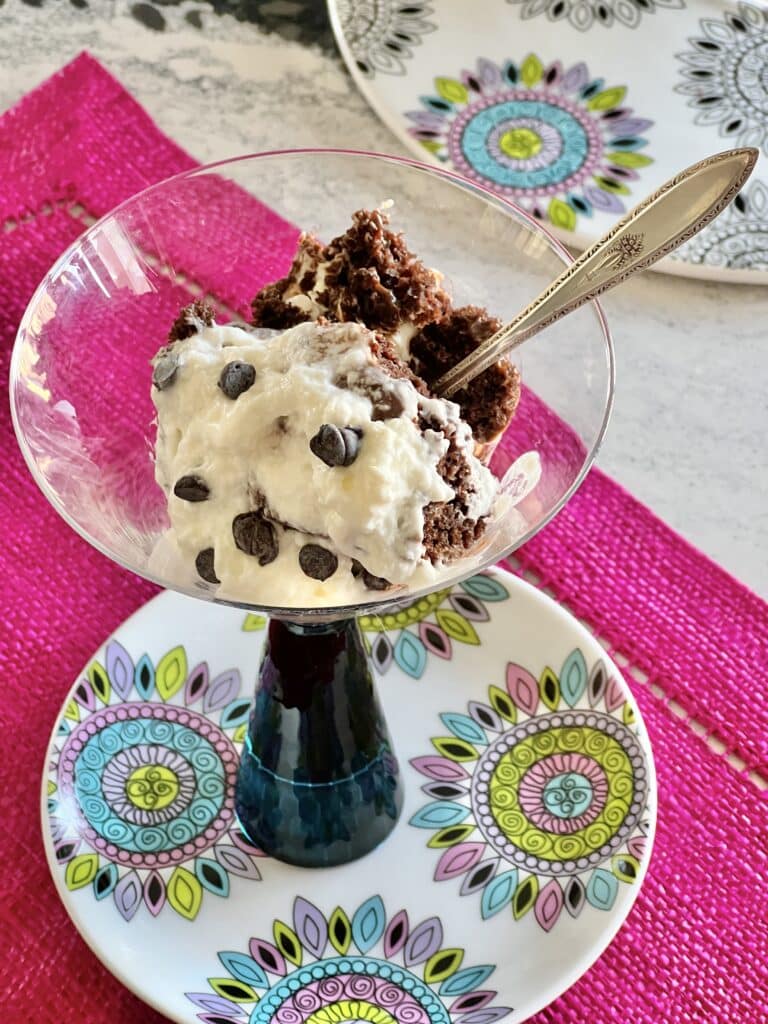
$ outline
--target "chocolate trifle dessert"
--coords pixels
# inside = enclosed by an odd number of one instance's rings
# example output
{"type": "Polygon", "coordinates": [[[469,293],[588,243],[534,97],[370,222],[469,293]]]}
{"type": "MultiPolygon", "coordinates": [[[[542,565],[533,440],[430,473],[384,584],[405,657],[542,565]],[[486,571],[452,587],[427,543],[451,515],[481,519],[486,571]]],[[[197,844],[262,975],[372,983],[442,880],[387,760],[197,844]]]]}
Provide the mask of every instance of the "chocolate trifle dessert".
{"type": "Polygon", "coordinates": [[[289,607],[355,604],[400,588],[427,586],[439,580],[441,567],[470,553],[481,539],[494,506],[498,483],[480,458],[509,422],[519,399],[519,375],[511,364],[496,364],[448,402],[431,391],[442,374],[498,329],[500,322],[478,307],[454,308],[438,274],[417,260],[380,210],[356,212],[349,230],[326,245],[304,234],[288,276],[260,290],[252,304],[252,324],[216,324],[213,309],[199,301],[181,311],[154,362],[152,396],[157,410],[156,479],[166,493],[171,526],[163,541],[200,579],[231,599],[289,607]]]}

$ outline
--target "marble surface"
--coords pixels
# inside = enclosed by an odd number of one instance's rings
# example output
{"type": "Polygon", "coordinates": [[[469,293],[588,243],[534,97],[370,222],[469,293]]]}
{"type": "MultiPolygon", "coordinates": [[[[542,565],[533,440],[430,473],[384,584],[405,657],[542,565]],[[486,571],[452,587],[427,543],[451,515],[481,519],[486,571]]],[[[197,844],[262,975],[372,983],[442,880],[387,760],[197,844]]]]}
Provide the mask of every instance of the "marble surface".
{"type": "MultiPolygon", "coordinates": [[[[6,108],[83,49],[88,49],[114,73],[155,118],[160,127],[202,162],[270,148],[323,145],[403,152],[401,145],[366,106],[335,52],[317,0],[184,0],[134,4],[111,0],[6,0],[0,20],[4,57],[0,66],[0,110],[6,108]]],[[[597,463],[687,539],[764,597],[768,597],[768,288],[697,282],[648,272],[605,298],[604,304],[616,341],[618,374],[615,414],[597,463]]]]}

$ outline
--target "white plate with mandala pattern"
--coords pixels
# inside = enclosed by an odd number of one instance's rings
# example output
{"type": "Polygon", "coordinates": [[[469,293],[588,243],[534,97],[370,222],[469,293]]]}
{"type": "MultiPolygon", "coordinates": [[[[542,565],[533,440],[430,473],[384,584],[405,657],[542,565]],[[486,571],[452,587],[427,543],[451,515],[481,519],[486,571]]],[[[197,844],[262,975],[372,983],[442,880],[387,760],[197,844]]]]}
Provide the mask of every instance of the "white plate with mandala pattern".
{"type": "Polygon", "coordinates": [[[645,874],[655,829],[655,776],[647,735],[624,681],[595,639],[555,603],[509,574],[494,570],[421,600],[396,614],[361,619],[404,777],[406,800],[398,825],[379,849],[351,865],[312,871],[267,859],[238,832],[233,813],[233,782],[264,633],[265,619],[166,592],[148,603],[97,652],[71,690],[51,738],[43,785],[43,833],[50,868],[61,899],[87,943],[121,981],[173,1021],[218,1024],[340,1024],[353,1020],[385,1024],[516,1024],[556,998],[595,961],[626,919],[645,874]]]}
{"type": "Polygon", "coordinates": [[[327,0],[338,44],[354,79],[374,110],[416,155],[450,166],[518,203],[554,230],[564,242],[583,249],[597,239],[627,210],[682,168],[716,151],[739,145],[756,145],[763,151],[751,180],[725,214],[657,268],[689,276],[749,283],[768,283],[768,6],[749,0],[473,0],[327,0]]]}

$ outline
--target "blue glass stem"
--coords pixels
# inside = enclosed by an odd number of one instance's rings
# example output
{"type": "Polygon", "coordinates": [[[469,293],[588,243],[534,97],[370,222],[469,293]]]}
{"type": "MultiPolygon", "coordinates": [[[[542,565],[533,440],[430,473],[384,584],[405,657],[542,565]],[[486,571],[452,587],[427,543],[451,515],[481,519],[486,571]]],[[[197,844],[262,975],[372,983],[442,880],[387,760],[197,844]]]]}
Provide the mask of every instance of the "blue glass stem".
{"type": "Polygon", "coordinates": [[[357,622],[352,619],[320,625],[308,625],[270,620],[268,632],[236,788],[236,810],[241,827],[253,843],[280,860],[304,866],[330,866],[358,859],[379,844],[392,831],[402,806],[402,782],[357,622]]]}

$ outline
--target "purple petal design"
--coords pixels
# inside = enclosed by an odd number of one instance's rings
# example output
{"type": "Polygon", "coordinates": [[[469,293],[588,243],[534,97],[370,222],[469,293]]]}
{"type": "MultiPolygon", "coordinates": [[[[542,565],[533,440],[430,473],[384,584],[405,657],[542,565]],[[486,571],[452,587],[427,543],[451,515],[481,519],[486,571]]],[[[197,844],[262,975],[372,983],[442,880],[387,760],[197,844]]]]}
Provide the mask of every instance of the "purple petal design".
{"type": "Polygon", "coordinates": [[[81,843],[79,839],[66,838],[57,842],[54,848],[56,858],[59,863],[66,863],[74,857],[80,847],[81,843]]]}
{"type": "Polygon", "coordinates": [[[455,877],[468,871],[477,864],[486,848],[485,842],[464,843],[448,848],[442,855],[438,863],[434,876],[436,881],[441,881],[455,877]]]}
{"type": "Polygon", "coordinates": [[[643,857],[647,843],[645,836],[636,836],[628,841],[627,846],[629,853],[636,857],[639,861],[643,857]]]}
{"type": "Polygon", "coordinates": [[[632,108],[628,108],[618,107],[605,112],[601,116],[602,120],[609,123],[613,121],[617,121],[625,118],[631,116],[634,112],[632,108]]]}
{"type": "Polygon", "coordinates": [[[202,1009],[215,1014],[219,1014],[229,1018],[239,1016],[242,1012],[240,1007],[227,1000],[214,994],[208,993],[185,993],[186,998],[194,1004],[202,1009]]]}
{"type": "Polygon", "coordinates": [[[74,700],[81,706],[90,711],[94,711],[96,706],[96,696],[90,683],[87,679],[83,679],[76,688],[73,694],[74,700]]]}
{"type": "Polygon", "coordinates": [[[55,845],[56,845],[61,838],[65,835],[66,829],[65,824],[59,819],[55,817],[51,817],[49,820],[49,828],[52,839],[55,845]]]}
{"type": "Polygon", "coordinates": [[[296,897],[294,904],[293,919],[295,932],[301,943],[317,958],[321,958],[328,939],[328,927],[324,917],[314,905],[302,897],[296,897]]]}
{"type": "Polygon", "coordinates": [[[607,683],[607,676],[605,668],[602,662],[598,661],[592,671],[587,687],[589,702],[592,707],[596,707],[604,694],[607,683]]]}
{"type": "Polygon", "coordinates": [[[253,857],[262,857],[266,856],[261,849],[251,843],[243,833],[238,829],[233,829],[229,834],[232,841],[238,848],[253,857]]]}
{"type": "Polygon", "coordinates": [[[558,61],[556,61],[543,71],[543,81],[546,87],[558,84],[563,74],[562,64],[558,61]]]}
{"type": "Polygon", "coordinates": [[[435,623],[426,621],[419,624],[419,637],[427,650],[439,657],[448,660],[452,657],[452,649],[451,640],[440,626],[435,623]]]}
{"type": "Polygon", "coordinates": [[[466,70],[462,70],[460,77],[463,84],[473,93],[478,94],[482,94],[483,91],[482,84],[479,80],[474,72],[466,70]]]}
{"type": "Polygon", "coordinates": [[[594,185],[586,185],[583,189],[584,196],[592,203],[595,208],[605,212],[614,213],[620,213],[624,211],[624,206],[620,199],[614,195],[601,189],[594,185]]]}
{"type": "Polygon", "coordinates": [[[397,953],[404,945],[408,937],[408,932],[409,924],[406,910],[400,910],[392,919],[386,931],[384,938],[384,950],[385,956],[388,960],[397,953]]]}
{"type": "Polygon", "coordinates": [[[503,85],[501,73],[499,67],[490,60],[480,57],[477,62],[477,78],[486,93],[501,89],[503,85]]]}
{"type": "Polygon", "coordinates": [[[611,177],[612,175],[615,179],[617,177],[624,181],[635,180],[639,180],[640,176],[638,172],[634,169],[621,167],[620,169],[609,164],[611,177]]]}
{"type": "Polygon", "coordinates": [[[143,889],[143,896],[144,902],[152,915],[156,917],[166,902],[166,888],[162,876],[156,871],[151,871],[145,881],[143,889]]]}
{"type": "Polygon", "coordinates": [[[377,669],[382,675],[386,672],[392,664],[394,653],[392,645],[384,633],[380,633],[372,644],[371,655],[377,669]]]}
{"type": "Polygon", "coordinates": [[[565,908],[571,917],[577,918],[583,908],[586,898],[585,888],[579,878],[574,876],[570,880],[566,886],[564,896],[564,902],[565,908]]]}
{"type": "Polygon", "coordinates": [[[285,960],[282,955],[275,946],[261,939],[251,938],[249,945],[249,951],[254,960],[269,973],[284,976],[287,971],[285,960]]]}
{"type": "Polygon", "coordinates": [[[485,704],[480,702],[473,701],[468,704],[468,711],[473,720],[485,729],[490,729],[500,733],[503,729],[503,724],[501,718],[492,708],[485,704]]]}
{"type": "Polygon", "coordinates": [[[553,878],[540,892],[536,900],[534,911],[537,922],[545,931],[549,932],[559,917],[564,903],[562,890],[557,880],[553,878]]]}
{"type": "Polygon", "coordinates": [[[125,648],[117,640],[113,640],[107,645],[105,659],[106,670],[113,688],[122,700],[126,700],[133,685],[135,667],[132,659],[125,648]]]}
{"type": "Polygon", "coordinates": [[[604,699],[606,709],[611,712],[621,706],[625,699],[624,690],[616,678],[611,677],[608,683],[604,699]]]}
{"type": "Polygon", "coordinates": [[[404,962],[407,967],[424,962],[441,948],[443,940],[443,929],[439,918],[432,917],[420,924],[411,934],[406,944],[404,952],[404,962]]]}
{"type": "Polygon", "coordinates": [[[458,1018],[458,1024],[492,1024],[506,1016],[511,1012],[512,1008],[506,1007],[492,1007],[471,1012],[458,1018]]]}
{"type": "Polygon", "coordinates": [[[410,127],[408,130],[409,134],[415,138],[422,141],[430,141],[439,138],[440,132],[431,128],[417,127],[410,127]]]}
{"type": "Polygon", "coordinates": [[[617,118],[610,121],[610,130],[615,137],[638,136],[653,126],[654,122],[647,119],[628,117],[617,118]]]}
{"type": "Polygon", "coordinates": [[[485,1007],[490,1001],[496,997],[498,993],[492,990],[486,990],[482,991],[474,991],[459,997],[452,1003],[448,1009],[449,1014],[453,1015],[459,1013],[479,1010],[485,1007]]]}
{"type": "Polygon", "coordinates": [[[430,778],[440,781],[454,781],[468,777],[468,773],[459,763],[433,755],[428,755],[412,759],[410,763],[418,772],[430,778]]]}
{"type": "Polygon", "coordinates": [[[539,701],[539,685],[530,672],[520,666],[510,662],[507,667],[506,682],[507,691],[515,704],[530,716],[534,715],[539,701]]]}
{"type": "Polygon", "coordinates": [[[441,132],[445,126],[445,120],[440,115],[426,111],[409,111],[404,115],[418,127],[421,128],[441,132]]]}
{"type": "Polygon", "coordinates": [[[203,710],[207,713],[222,708],[237,696],[241,687],[241,678],[238,670],[234,669],[219,675],[211,681],[203,700],[203,710]]]}
{"type": "Polygon", "coordinates": [[[468,594],[460,593],[449,595],[449,602],[454,609],[461,615],[466,618],[473,621],[488,621],[490,618],[488,611],[480,601],[468,594]]]}
{"type": "Polygon", "coordinates": [[[485,888],[495,875],[499,865],[500,859],[496,858],[478,864],[474,869],[469,871],[461,886],[460,895],[464,896],[485,888]]]}
{"type": "Polygon", "coordinates": [[[468,787],[467,784],[462,784],[443,782],[433,782],[422,786],[422,791],[434,799],[439,800],[452,800],[466,795],[468,787]]]}
{"type": "Polygon", "coordinates": [[[561,83],[561,88],[565,91],[576,91],[584,87],[587,83],[589,79],[589,73],[585,63],[581,62],[575,65],[566,72],[563,77],[561,83]]]}
{"type": "MultiPolygon", "coordinates": [[[[224,1018],[224,1015],[220,1013],[203,1013],[197,1015],[198,1020],[203,1024],[220,1024],[224,1018]]],[[[226,1019],[238,1020],[242,1021],[242,1017],[237,1010],[231,1009],[226,1019]]]]}
{"type": "Polygon", "coordinates": [[[191,670],[185,685],[183,698],[185,705],[189,706],[204,697],[209,687],[209,671],[207,662],[202,662],[191,670]]]}
{"type": "Polygon", "coordinates": [[[125,921],[130,921],[136,913],[142,901],[142,886],[139,877],[135,871],[131,871],[118,882],[113,893],[113,899],[118,911],[125,921]]]}
{"type": "Polygon", "coordinates": [[[261,874],[249,855],[234,846],[225,845],[214,847],[213,851],[215,859],[225,871],[252,880],[260,880],[261,874]]]}

